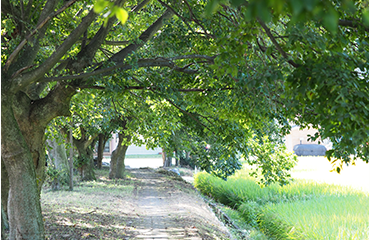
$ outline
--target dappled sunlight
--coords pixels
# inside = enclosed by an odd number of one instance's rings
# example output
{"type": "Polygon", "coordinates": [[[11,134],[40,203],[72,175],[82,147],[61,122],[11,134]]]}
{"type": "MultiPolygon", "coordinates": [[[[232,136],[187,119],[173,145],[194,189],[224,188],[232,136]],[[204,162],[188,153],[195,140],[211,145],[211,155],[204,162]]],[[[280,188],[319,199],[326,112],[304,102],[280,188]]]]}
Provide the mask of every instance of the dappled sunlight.
{"type": "Polygon", "coordinates": [[[139,229],[139,235],[136,236],[136,239],[178,239],[201,240],[202,238],[198,236],[196,227],[188,228],[183,228],[169,227],[171,228],[153,229],[139,229]]]}

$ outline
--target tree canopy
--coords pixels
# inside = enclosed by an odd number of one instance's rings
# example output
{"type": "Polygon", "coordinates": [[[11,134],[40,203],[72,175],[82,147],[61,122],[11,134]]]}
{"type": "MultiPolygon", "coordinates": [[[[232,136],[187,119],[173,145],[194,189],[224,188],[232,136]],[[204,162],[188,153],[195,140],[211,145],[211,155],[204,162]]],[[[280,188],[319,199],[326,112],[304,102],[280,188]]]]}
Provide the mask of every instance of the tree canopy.
{"type": "MultiPolygon", "coordinates": [[[[2,71],[2,159],[9,177],[10,189],[9,201],[11,238],[43,239],[43,225],[38,194],[43,180],[45,160],[44,153],[45,130],[48,123],[56,117],[70,115],[70,102],[73,96],[81,94],[85,90],[98,90],[97,95],[119,96],[139,120],[149,115],[148,122],[136,125],[147,133],[157,134],[157,140],[166,137],[160,135],[182,127],[220,147],[217,154],[227,159],[237,152],[248,155],[252,153],[260,158],[250,158],[249,163],[261,166],[267,181],[287,177],[280,172],[290,166],[274,167],[265,158],[265,151],[278,152],[278,137],[288,132],[291,124],[316,127],[320,132],[311,138],[331,139],[334,148],[326,153],[329,159],[347,164],[353,158],[368,161],[369,114],[368,85],[368,2],[359,0],[291,1],[254,0],[166,1],[116,1],[3,0],[2,5],[1,51],[2,71]],[[147,115],[144,105],[158,114],[147,115]],[[260,150],[253,142],[264,143],[260,150]],[[167,121],[168,116],[173,116],[173,121],[167,121]]],[[[219,170],[218,164],[208,160],[209,169],[219,170]]]]}

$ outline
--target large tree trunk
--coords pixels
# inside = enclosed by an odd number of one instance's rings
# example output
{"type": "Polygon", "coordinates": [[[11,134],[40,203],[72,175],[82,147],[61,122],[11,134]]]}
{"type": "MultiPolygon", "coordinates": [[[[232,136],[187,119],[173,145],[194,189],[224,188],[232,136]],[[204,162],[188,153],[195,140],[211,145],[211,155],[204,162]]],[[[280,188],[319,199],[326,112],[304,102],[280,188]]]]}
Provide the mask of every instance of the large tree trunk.
{"type": "Polygon", "coordinates": [[[9,216],[10,239],[45,239],[44,228],[39,195],[39,190],[37,182],[36,173],[33,154],[31,152],[14,116],[12,107],[13,103],[12,99],[2,92],[1,103],[1,124],[2,158],[9,177],[8,218],[9,216]]]}
{"type": "Polygon", "coordinates": [[[19,92],[14,99],[13,106],[14,115],[17,121],[19,127],[24,138],[31,153],[32,159],[35,167],[38,187],[39,194],[43,184],[46,177],[45,169],[46,163],[45,134],[45,130],[48,122],[40,121],[39,117],[44,117],[37,114],[33,116],[29,116],[31,112],[34,112],[35,108],[33,105],[33,101],[23,92],[19,92]]]}
{"type": "Polygon", "coordinates": [[[1,158],[1,226],[2,234],[4,229],[8,229],[9,228],[8,221],[8,217],[7,210],[8,202],[9,184],[9,180],[8,175],[3,161],[1,158]]]}
{"type": "Polygon", "coordinates": [[[131,140],[131,136],[127,135],[123,133],[119,133],[119,141],[116,149],[112,152],[111,159],[109,175],[110,180],[111,179],[120,178],[124,178],[125,176],[124,172],[125,170],[125,165],[124,163],[126,152],[129,146],[129,144],[128,144],[131,140]]]}
{"type": "Polygon", "coordinates": [[[45,164],[46,160],[45,147],[45,128],[50,121],[57,116],[65,116],[69,114],[69,106],[70,100],[75,92],[75,88],[58,85],[45,97],[41,99],[31,100],[27,95],[22,92],[15,94],[10,93],[6,82],[2,81],[1,102],[1,133],[2,157],[9,179],[8,215],[10,232],[10,239],[45,239],[43,222],[42,218],[40,202],[40,193],[43,182],[45,178],[45,164]]]}

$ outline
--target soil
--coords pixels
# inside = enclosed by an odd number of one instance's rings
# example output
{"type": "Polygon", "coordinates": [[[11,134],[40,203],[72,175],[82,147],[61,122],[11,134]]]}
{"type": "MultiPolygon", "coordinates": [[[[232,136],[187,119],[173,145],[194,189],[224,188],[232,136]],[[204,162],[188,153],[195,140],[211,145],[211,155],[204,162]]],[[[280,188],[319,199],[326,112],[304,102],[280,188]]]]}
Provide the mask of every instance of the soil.
{"type": "MultiPolygon", "coordinates": [[[[43,190],[41,197],[41,202],[44,219],[46,238],[50,240],[61,240],[66,239],[70,240],[89,239],[189,239],[193,240],[200,239],[231,239],[227,229],[216,217],[212,211],[192,185],[173,173],[162,169],[158,171],[150,168],[143,169],[127,169],[127,179],[117,180],[108,180],[108,169],[97,171],[97,181],[83,182],[76,186],[72,192],[64,190],[58,191],[43,190]]],[[[4,234],[7,238],[7,230],[4,234]]]]}

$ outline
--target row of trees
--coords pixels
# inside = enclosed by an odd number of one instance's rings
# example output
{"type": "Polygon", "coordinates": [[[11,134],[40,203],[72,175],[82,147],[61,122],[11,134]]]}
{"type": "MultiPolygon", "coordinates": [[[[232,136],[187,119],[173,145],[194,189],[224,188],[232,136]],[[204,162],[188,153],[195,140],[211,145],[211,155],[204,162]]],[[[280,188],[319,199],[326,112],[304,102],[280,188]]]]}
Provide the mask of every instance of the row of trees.
{"type": "MultiPolygon", "coordinates": [[[[353,158],[368,161],[368,2],[359,0],[293,1],[282,0],[178,1],[121,1],[95,1],[24,0],[20,1],[4,0],[2,4],[2,63],[1,104],[2,183],[7,184],[10,239],[44,239],[44,230],[40,202],[40,191],[45,175],[45,131],[50,122],[61,116],[73,116],[74,134],[81,155],[90,153],[84,151],[88,138],[105,132],[93,132],[99,114],[77,116],[80,108],[90,109],[96,98],[108,99],[96,105],[121,114],[114,119],[104,117],[100,120],[112,119],[123,131],[121,135],[122,143],[130,137],[133,142],[139,132],[149,146],[176,139],[177,132],[185,133],[182,142],[199,142],[199,151],[203,141],[217,147],[217,158],[208,158],[205,153],[199,161],[203,168],[216,173],[231,172],[226,166],[239,167],[234,160],[236,152],[261,157],[249,158],[249,163],[261,167],[267,182],[286,178],[282,171],[288,169],[283,160],[276,161],[264,152],[278,153],[280,149],[274,143],[278,136],[288,132],[290,122],[305,127],[309,125],[319,129],[318,137],[331,139],[334,148],[326,154],[330,160],[347,163],[353,158]],[[70,105],[74,98],[82,104],[70,105]]],[[[70,127],[63,129],[68,132],[70,127]]]]}

